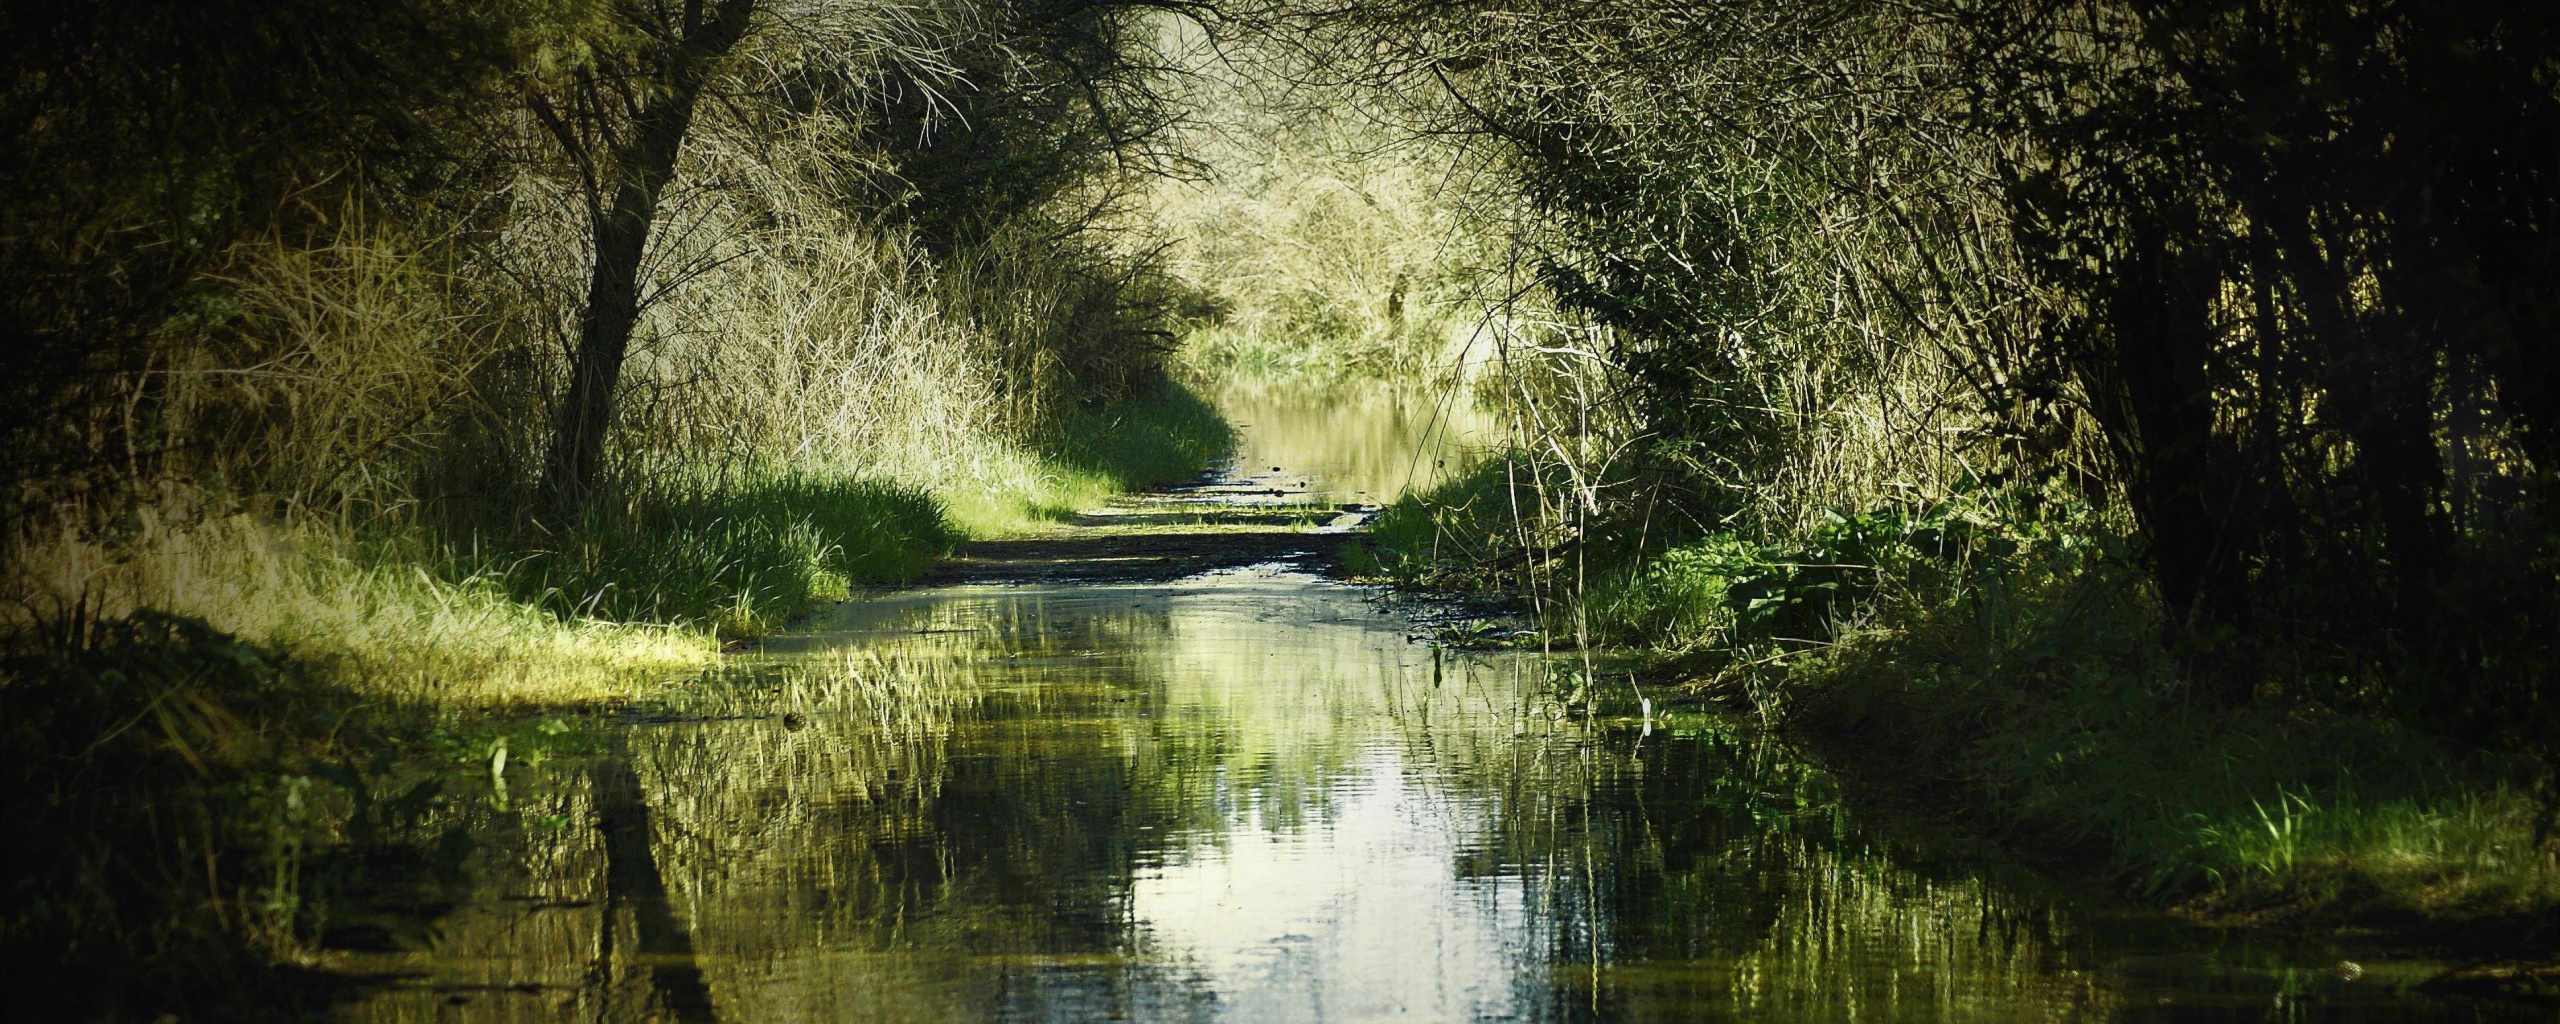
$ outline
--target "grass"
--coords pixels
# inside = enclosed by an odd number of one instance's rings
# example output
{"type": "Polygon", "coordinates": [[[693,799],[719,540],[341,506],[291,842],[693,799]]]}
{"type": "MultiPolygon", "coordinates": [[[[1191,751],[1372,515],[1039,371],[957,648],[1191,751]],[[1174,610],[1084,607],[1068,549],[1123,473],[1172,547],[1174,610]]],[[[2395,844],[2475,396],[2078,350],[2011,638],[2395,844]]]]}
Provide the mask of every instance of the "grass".
{"type": "MultiPolygon", "coordinates": [[[[1232,448],[1236,434],[1217,409],[1187,386],[1169,382],[1146,400],[1109,407],[1079,407],[1044,432],[1038,447],[1050,461],[1100,483],[1114,493],[1187,482],[1232,448]]],[[[1054,511],[1063,507],[1052,501],[1043,506],[1054,511]]]]}
{"type": "Polygon", "coordinates": [[[527,551],[478,557],[467,576],[485,575],[524,601],[562,618],[666,623],[710,631],[720,638],[756,638],[779,628],[817,602],[843,600],[859,585],[909,583],[947,552],[958,536],[936,501],[918,491],[875,480],[780,472],[733,481],[690,482],[659,487],[618,507],[592,514],[527,551]]]}
{"type": "Polygon", "coordinates": [[[2483,943],[2514,938],[2524,923],[2560,908],[2560,849],[2550,841],[2549,769],[2527,758],[2471,750],[2367,712],[2272,694],[2237,712],[2202,705],[2187,688],[2131,566],[2065,536],[2028,539],[2012,562],[1972,587],[1883,595],[1854,627],[1745,687],[1759,708],[1879,778],[1927,778],[1935,799],[2027,850],[2098,866],[2134,893],[2221,923],[2470,928],[2483,943]]]}
{"type": "Polygon", "coordinates": [[[2547,764],[2463,747],[2365,710],[2275,688],[2239,712],[2205,706],[2188,688],[2126,545],[2093,510],[2058,496],[1974,495],[1936,506],[1898,505],[1820,517],[1814,527],[1768,538],[1721,532],[1658,544],[1642,558],[1514,526],[1500,462],[1387,509],[1360,560],[1368,572],[1408,585],[1463,590],[1547,588],[1545,635],[1589,635],[1641,654],[1658,685],[1745,710],[1809,741],[1872,798],[1934,806],[2051,867],[2098,871],[2130,894],[2212,922],[2313,929],[2382,927],[2486,944],[2524,941],[2560,907],[2559,793],[2547,764]],[[1591,561],[1581,588],[1555,587],[1569,563],[1591,561]]]}
{"type": "MultiPolygon", "coordinates": [[[[841,474],[777,472],[662,484],[534,542],[439,545],[426,530],[382,522],[340,526],[313,516],[185,515],[183,505],[144,506],[107,541],[71,530],[19,539],[7,563],[8,627],[0,632],[0,811],[12,824],[0,848],[22,870],[0,894],[0,954],[58,972],[57,984],[18,987],[4,1005],[26,1019],[267,1019],[324,1001],[288,970],[335,929],[391,900],[419,902],[398,920],[424,919],[470,849],[466,834],[440,825],[455,758],[486,764],[492,748],[468,738],[524,717],[669,698],[719,664],[722,639],[761,635],[858,586],[912,581],[964,535],[942,497],[910,486],[841,474]]],[[[1142,406],[1078,411],[1048,450],[1023,446],[1009,456],[1030,469],[974,529],[1008,529],[1130,487],[1190,476],[1227,442],[1224,423],[1200,401],[1178,392],[1142,406]]]]}
{"type": "Polygon", "coordinates": [[[1403,586],[1448,591],[1522,590],[1533,584],[1535,553],[1552,547],[1558,539],[1553,527],[1519,515],[1517,458],[1496,456],[1423,492],[1403,495],[1381,508],[1363,542],[1346,548],[1346,568],[1355,575],[1387,580],[1403,586]]]}
{"type": "Polygon", "coordinates": [[[1027,532],[1124,490],[1187,479],[1232,441],[1216,411],[1186,390],[1172,389],[1148,402],[1073,412],[1041,446],[990,446],[998,471],[948,480],[933,490],[834,473],[782,471],[660,483],[559,531],[511,541],[491,531],[445,538],[394,524],[345,525],[318,519],[189,514],[181,506],[145,507],[113,542],[68,530],[20,541],[9,566],[15,633],[37,633],[52,610],[75,607],[108,619],[146,611],[200,620],[210,628],[274,649],[348,691],[382,699],[483,707],[572,704],[623,699],[709,663],[720,641],[769,634],[819,602],[846,599],[856,587],[911,582],[962,538],[1027,532]]]}
{"type": "Polygon", "coordinates": [[[146,612],[187,618],[277,652],[324,682],[366,700],[486,707],[625,699],[654,680],[706,665],[717,653],[711,636],[666,625],[562,617],[513,595],[501,580],[485,574],[451,578],[418,561],[384,557],[386,543],[310,521],[284,522],[243,515],[185,519],[162,510],[142,514],[136,527],[112,544],[67,532],[22,542],[10,564],[17,616],[8,633],[38,636],[70,608],[90,618],[115,619],[146,612]]]}
{"type": "Polygon", "coordinates": [[[1233,445],[1234,431],[1208,402],[1186,387],[1168,381],[1153,393],[1126,403],[1074,407],[1056,415],[1026,442],[982,438],[950,446],[925,458],[882,467],[935,501],[955,537],[987,539],[1041,532],[1077,512],[1102,505],[1116,494],[1191,480],[1233,445]]]}

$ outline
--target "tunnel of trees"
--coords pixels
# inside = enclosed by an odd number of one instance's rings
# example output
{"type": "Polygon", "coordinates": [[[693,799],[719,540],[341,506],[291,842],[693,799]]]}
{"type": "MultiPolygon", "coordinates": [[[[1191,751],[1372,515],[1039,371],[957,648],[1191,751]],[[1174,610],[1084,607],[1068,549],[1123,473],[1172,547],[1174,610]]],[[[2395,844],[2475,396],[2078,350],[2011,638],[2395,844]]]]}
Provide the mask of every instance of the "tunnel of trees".
{"type": "MultiPolygon", "coordinates": [[[[1413,268],[1290,314],[1413,349],[1379,365],[1447,362],[1425,312],[1485,338],[1514,435],[1501,473],[1407,503],[1429,550],[1398,579],[1518,591],[1559,637],[1669,649],[1661,670],[1707,690],[1876,634],[1885,570],[1960,581],[1928,615],[1992,622],[1985,580],[2049,549],[2047,624],[2118,598],[2139,607],[2150,700],[2220,722],[2299,712],[2386,723],[2456,750],[2537,764],[2538,849],[2560,800],[2560,7],[2481,0],[1480,0],[893,0],[75,0],[0,7],[0,540],[7,547],[6,782],[0,861],[59,866],[10,881],[6,955],[123,963],[203,942],[232,948],[250,918],[169,865],[258,865],[271,848],[189,823],[256,819],[275,735],[353,742],[305,710],[356,703],[367,679],[481,672],[571,632],[649,624],[692,634],[613,634],[619,657],[684,666],[863,583],[909,581],[966,533],[1045,514],[1061,478],[1134,489],[1195,472],[1218,435],[1182,417],[1179,344],[1253,300],[1184,274],[1145,197],[1165,182],[1206,180],[1189,77],[1212,67],[1462,165],[1436,195],[1493,239],[1443,281],[1413,268]],[[328,603],[485,608],[519,639],[337,649],[328,603]],[[1615,608],[1706,564],[1724,646],[1660,643],[1691,611],[1615,608]],[[299,611],[236,582],[321,550],[356,583],[299,611]],[[1163,464],[1134,470],[1088,452],[1094,438],[1152,415],[1180,421],[1163,464]],[[144,787],[186,788],[196,804],[125,800],[144,787]],[[1465,549],[1466,508],[1502,511],[1465,549]]],[[[2062,692],[2077,654],[2018,641],[1999,654],[2021,685],[2062,692]]]]}

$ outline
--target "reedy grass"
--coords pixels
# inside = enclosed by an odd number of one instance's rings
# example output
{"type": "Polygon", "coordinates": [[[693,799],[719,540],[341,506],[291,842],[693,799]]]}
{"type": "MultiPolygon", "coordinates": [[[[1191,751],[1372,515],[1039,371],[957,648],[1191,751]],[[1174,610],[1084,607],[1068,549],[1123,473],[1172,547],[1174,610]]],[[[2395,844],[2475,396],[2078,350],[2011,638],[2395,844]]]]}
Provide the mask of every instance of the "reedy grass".
{"type": "Polygon", "coordinates": [[[819,601],[845,600],[856,586],[908,583],[948,551],[955,535],[927,494],[877,481],[780,473],[676,487],[663,483],[617,508],[593,511],[568,528],[483,556],[460,576],[498,579],[513,595],[571,621],[583,618],[666,623],[708,630],[725,639],[768,634],[819,601]]]}
{"type": "Polygon", "coordinates": [[[380,538],[371,542],[313,521],[286,523],[240,515],[185,521],[144,510],[136,527],[113,545],[67,533],[22,541],[11,563],[12,632],[40,632],[43,618],[75,606],[104,619],[148,611],[188,617],[287,654],[331,686],[362,700],[468,707],[590,703],[634,696],[658,681],[705,666],[717,653],[707,633],[671,626],[562,617],[516,597],[495,575],[447,577],[420,560],[385,558],[380,538]]]}

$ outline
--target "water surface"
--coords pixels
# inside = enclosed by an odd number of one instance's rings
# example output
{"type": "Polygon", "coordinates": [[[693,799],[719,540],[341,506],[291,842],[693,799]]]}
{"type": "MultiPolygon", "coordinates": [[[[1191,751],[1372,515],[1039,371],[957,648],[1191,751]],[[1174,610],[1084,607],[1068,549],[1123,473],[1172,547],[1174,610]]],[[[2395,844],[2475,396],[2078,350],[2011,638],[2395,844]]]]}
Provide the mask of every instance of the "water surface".
{"type": "Polygon", "coordinates": [[[340,1009],[347,1020],[1073,1021],[1416,1021],[2431,1020],[2532,1019],[2517,1006],[2435,1004],[2399,992],[2425,965],[2341,964],[2324,950],[2256,946],[2075,905],[1992,868],[1942,861],[1862,827],[1820,772],[1733,722],[1595,717],[1558,701],[1557,664],[1534,654],[1461,654],[1412,642],[1413,620],[1362,591],[1264,566],[1157,586],[952,587],[851,604],[745,664],[687,715],[618,723],[606,754],[517,770],[509,812],[488,816],[475,893],[445,917],[429,949],[377,957],[410,976],[340,1009]]]}
{"type": "Polygon", "coordinates": [[[1280,380],[1231,383],[1217,392],[1217,405],[1238,430],[1238,448],[1233,460],[1239,474],[1289,484],[1304,481],[1337,501],[1385,503],[1408,491],[1424,489],[1463,468],[1498,437],[1498,424],[1463,391],[1355,382],[1314,385],[1280,380]]]}
{"type": "MultiPolygon", "coordinates": [[[[329,964],[371,980],[335,1009],[347,1021],[1774,1021],[2494,1021],[2546,1019],[2542,1006],[2428,1000],[2409,991],[2438,965],[2347,961],[2338,951],[2216,936],[2070,894],[1901,826],[1854,814],[1820,768],[1730,718],[1645,716],[1620,678],[1585,687],[1579,658],[1435,649],[1411,607],[1274,564],[1162,582],[946,586],[846,603],[651,711],[581,724],[578,752],[506,768],[505,787],[457,788],[476,847],[459,890],[416,899],[329,964]]],[[[1178,501],[1382,501],[1461,462],[1483,426],[1427,397],[1263,391],[1225,396],[1245,445],[1229,478],[1178,501]]]]}

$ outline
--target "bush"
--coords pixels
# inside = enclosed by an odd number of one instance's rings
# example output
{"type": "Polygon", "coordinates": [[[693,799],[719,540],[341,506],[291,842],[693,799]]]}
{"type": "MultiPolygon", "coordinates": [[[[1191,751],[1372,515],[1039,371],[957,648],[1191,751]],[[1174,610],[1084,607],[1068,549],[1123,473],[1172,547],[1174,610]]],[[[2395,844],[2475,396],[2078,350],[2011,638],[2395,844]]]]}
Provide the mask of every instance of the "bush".
{"type": "Polygon", "coordinates": [[[1530,581],[1534,564],[1561,537],[1553,527],[1519,516],[1523,501],[1535,502],[1515,492],[1529,489],[1516,485],[1518,460],[1514,454],[1490,459],[1419,494],[1406,494],[1381,509],[1365,539],[1345,549],[1346,567],[1355,575],[1386,579],[1401,585],[1458,592],[1518,589],[1530,581]]]}
{"type": "Polygon", "coordinates": [[[303,692],[287,658],[189,619],[148,613],[99,621],[77,605],[54,620],[45,636],[23,635],[0,668],[0,816],[0,857],[14,867],[0,896],[0,955],[58,972],[10,986],[4,1002],[12,1019],[144,1018],[174,1006],[198,1015],[222,1015],[276,994],[281,980],[268,970],[269,955],[291,942],[295,910],[290,888],[279,888],[278,803],[268,768],[277,754],[268,726],[303,692]]]}

